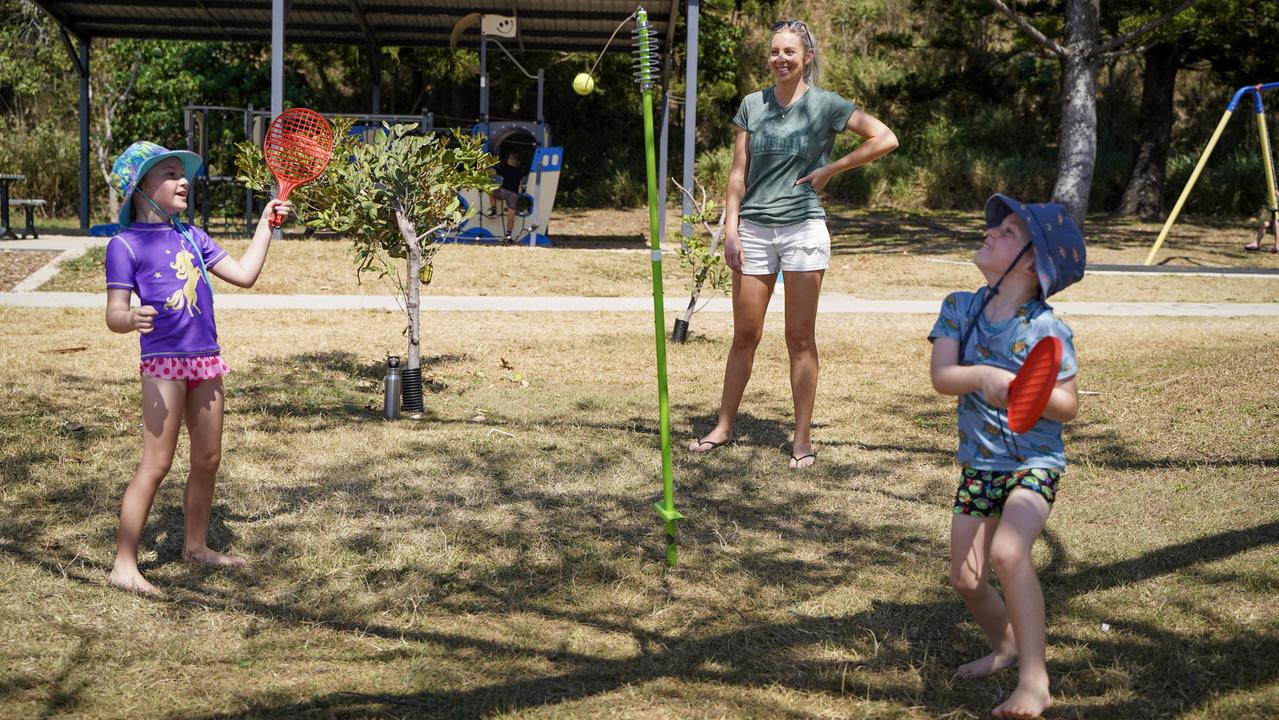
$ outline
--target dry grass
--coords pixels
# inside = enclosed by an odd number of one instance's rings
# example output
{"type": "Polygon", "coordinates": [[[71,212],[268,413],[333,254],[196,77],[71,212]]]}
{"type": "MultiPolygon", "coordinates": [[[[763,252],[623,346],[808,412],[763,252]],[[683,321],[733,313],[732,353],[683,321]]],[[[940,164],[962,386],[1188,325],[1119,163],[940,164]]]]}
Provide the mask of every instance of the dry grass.
{"type": "Polygon", "coordinates": [[[9,291],[31,274],[41,268],[60,254],[56,251],[36,251],[0,249],[0,291],[9,291]]]}
{"type": "MultiPolygon", "coordinates": [[[[770,318],[735,445],[704,457],[676,456],[682,565],[667,572],[653,502],[659,494],[651,326],[646,315],[427,315],[431,417],[389,424],[379,418],[381,353],[402,347],[399,315],[221,312],[220,329],[231,365],[224,462],[212,526],[212,541],[252,558],[249,571],[221,572],[180,564],[182,457],[157,501],[143,545],[145,570],[166,596],[147,600],[104,588],[122,487],[139,455],[135,338],[107,333],[97,311],[0,309],[0,359],[10,391],[0,397],[0,668],[0,716],[246,718],[414,717],[627,718],[981,717],[1014,684],[1014,674],[963,684],[948,679],[955,665],[982,651],[979,633],[946,585],[948,505],[954,484],[952,403],[932,393],[926,375],[928,316],[824,317],[818,326],[825,360],[815,434],[821,460],[811,473],[784,469],[790,405],[780,325],[770,318]],[[85,345],[84,352],[51,355],[47,350],[85,345]]],[[[1279,410],[1269,359],[1279,356],[1279,334],[1269,319],[1173,320],[1074,319],[1087,399],[1066,441],[1073,462],[1037,556],[1049,606],[1049,660],[1061,717],[1272,717],[1279,713],[1279,555],[1279,445],[1273,433],[1279,410]]],[[[729,317],[698,318],[696,339],[670,352],[674,423],[679,440],[707,428],[717,398],[729,317]]]]}
{"type": "MultiPolygon", "coordinates": [[[[449,246],[440,251],[429,295],[521,295],[645,296],[651,292],[646,247],[646,211],[576,211],[557,220],[556,249],[532,251],[523,247],[449,246]]],[[[975,214],[917,214],[839,210],[831,213],[829,224],[834,236],[832,266],[825,280],[825,291],[876,299],[940,299],[953,289],[982,285],[981,275],[968,263],[980,234],[975,214]]],[[[1056,297],[1063,301],[1279,302],[1279,279],[1093,275],[1056,297]]],[[[359,285],[350,261],[350,248],[343,242],[298,240],[275,244],[258,285],[248,292],[318,294],[390,294],[391,285],[368,274],[359,285]]],[[[1180,223],[1159,258],[1177,265],[1279,268],[1279,260],[1266,253],[1245,253],[1241,248],[1251,232],[1240,224],[1212,225],[1202,223],[1180,223]]],[[[1141,264],[1160,226],[1097,218],[1089,223],[1089,262],[1095,264],[1141,264]]],[[[102,286],[102,250],[65,266],[42,290],[99,291],[102,286]]],[[[667,294],[684,295],[691,276],[671,254],[663,265],[667,294]]],[[[224,244],[238,257],[247,243],[231,239],[224,244]]],[[[246,292],[223,284],[221,292],[246,292]]],[[[672,214],[669,225],[675,229],[679,220],[672,214]]]]}

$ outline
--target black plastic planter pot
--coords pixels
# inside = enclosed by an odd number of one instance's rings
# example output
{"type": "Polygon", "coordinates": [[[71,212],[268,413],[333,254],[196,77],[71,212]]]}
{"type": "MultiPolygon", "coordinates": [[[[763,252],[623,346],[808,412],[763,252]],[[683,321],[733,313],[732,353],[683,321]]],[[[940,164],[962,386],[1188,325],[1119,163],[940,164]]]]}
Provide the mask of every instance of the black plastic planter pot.
{"type": "Polygon", "coordinates": [[[679,343],[685,343],[689,327],[689,323],[682,319],[676,319],[672,335],[672,341],[679,343]]]}
{"type": "Polygon", "coordinates": [[[424,411],[422,377],[421,368],[403,370],[402,378],[402,405],[401,409],[403,413],[419,413],[424,411]]]}

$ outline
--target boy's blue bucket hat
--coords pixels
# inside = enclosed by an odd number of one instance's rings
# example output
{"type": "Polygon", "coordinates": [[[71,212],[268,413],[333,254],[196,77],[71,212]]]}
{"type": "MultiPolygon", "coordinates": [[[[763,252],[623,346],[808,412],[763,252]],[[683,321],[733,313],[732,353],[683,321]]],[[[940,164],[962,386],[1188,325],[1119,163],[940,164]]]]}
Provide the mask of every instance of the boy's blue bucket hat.
{"type": "Polygon", "coordinates": [[[986,228],[996,227],[1011,213],[1016,213],[1027,225],[1035,254],[1034,261],[1044,299],[1079,281],[1084,275],[1086,263],[1086,248],[1082,232],[1062,205],[1055,203],[1027,204],[1002,194],[994,194],[985,203],[986,228]]]}
{"type": "Polygon", "coordinates": [[[183,150],[169,150],[152,142],[140,141],[134,143],[124,150],[114,163],[111,175],[111,186],[123,197],[118,217],[119,224],[123,227],[128,227],[133,219],[132,202],[132,194],[148,171],[158,163],[168,158],[176,157],[182,162],[186,179],[191,183],[202,165],[202,159],[195,153],[183,150]]]}

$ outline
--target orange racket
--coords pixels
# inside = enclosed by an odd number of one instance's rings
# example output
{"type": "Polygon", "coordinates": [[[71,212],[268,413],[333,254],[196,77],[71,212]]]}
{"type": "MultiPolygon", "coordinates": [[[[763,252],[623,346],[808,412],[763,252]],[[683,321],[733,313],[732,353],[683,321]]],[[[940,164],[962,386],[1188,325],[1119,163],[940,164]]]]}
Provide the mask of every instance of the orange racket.
{"type": "MultiPolygon", "coordinates": [[[[279,188],[278,199],[285,200],[293,189],[316,178],[324,171],[331,157],[334,143],[333,131],[328,122],[319,114],[309,109],[293,108],[282,113],[273,120],[269,126],[264,141],[263,151],[266,162],[274,177],[279,188]]],[[[273,214],[269,221],[272,228],[280,228],[284,221],[284,214],[273,214]]]]}
{"type": "Polygon", "coordinates": [[[1031,429],[1042,415],[1055,385],[1062,360],[1063,350],[1061,341],[1055,337],[1049,336],[1040,340],[1030,352],[1021,368],[1009,385],[1007,415],[1009,428],[1016,433],[1023,433],[1031,429]]]}

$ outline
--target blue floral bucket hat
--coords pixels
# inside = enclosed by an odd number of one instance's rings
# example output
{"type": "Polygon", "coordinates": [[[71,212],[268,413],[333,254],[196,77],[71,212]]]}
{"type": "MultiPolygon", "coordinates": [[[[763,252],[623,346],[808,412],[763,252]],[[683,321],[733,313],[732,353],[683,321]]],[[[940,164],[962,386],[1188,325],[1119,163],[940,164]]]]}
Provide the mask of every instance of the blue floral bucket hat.
{"type": "Polygon", "coordinates": [[[128,227],[133,220],[132,196],[142,178],[158,163],[169,158],[178,158],[183,164],[185,177],[190,184],[203,165],[201,157],[193,152],[182,150],[169,150],[152,142],[140,141],[132,144],[122,152],[113,165],[111,176],[111,186],[123,197],[117,221],[123,227],[128,227]]]}
{"type": "Polygon", "coordinates": [[[1044,299],[1079,281],[1084,276],[1086,264],[1086,247],[1082,232],[1062,205],[1055,203],[1027,204],[1002,194],[994,194],[984,205],[987,228],[996,227],[1011,213],[1017,214],[1028,227],[1035,256],[1035,266],[1044,299]]]}

